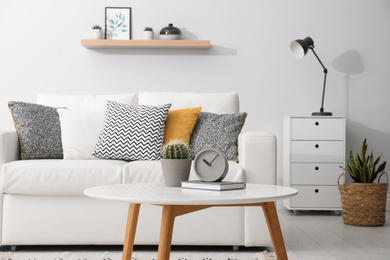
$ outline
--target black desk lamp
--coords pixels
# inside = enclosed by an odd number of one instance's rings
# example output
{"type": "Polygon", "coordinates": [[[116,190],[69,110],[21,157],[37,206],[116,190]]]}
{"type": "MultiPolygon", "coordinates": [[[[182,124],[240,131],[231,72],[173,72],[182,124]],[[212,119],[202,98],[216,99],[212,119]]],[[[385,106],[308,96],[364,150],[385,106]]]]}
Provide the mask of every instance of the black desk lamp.
{"type": "Polygon", "coordinates": [[[332,116],[332,112],[324,112],[324,107],[323,109],[326,81],[328,71],[323,64],[319,58],[314,50],[314,41],[309,37],[307,37],[303,40],[299,39],[294,41],[290,43],[290,48],[293,54],[296,58],[303,58],[306,54],[308,50],[310,48],[320,63],[324,70],[324,78],[323,89],[322,102],[320,110],[320,112],[314,112],[313,111],[312,116],[332,116]]]}

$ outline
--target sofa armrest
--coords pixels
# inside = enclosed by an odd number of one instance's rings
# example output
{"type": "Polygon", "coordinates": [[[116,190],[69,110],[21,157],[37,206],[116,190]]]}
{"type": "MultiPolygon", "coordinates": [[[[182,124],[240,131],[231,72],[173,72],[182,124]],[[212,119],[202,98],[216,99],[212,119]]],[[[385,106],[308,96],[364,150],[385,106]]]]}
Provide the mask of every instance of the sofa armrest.
{"type": "Polygon", "coordinates": [[[244,168],[245,176],[245,181],[249,183],[269,184],[276,185],[277,152],[276,138],[274,134],[267,132],[246,132],[240,134],[238,140],[238,146],[239,164],[244,168]]]}
{"type": "Polygon", "coordinates": [[[19,151],[19,140],[17,132],[13,131],[0,131],[0,169],[3,164],[4,164],[11,161],[19,160],[21,159],[19,151]]]}

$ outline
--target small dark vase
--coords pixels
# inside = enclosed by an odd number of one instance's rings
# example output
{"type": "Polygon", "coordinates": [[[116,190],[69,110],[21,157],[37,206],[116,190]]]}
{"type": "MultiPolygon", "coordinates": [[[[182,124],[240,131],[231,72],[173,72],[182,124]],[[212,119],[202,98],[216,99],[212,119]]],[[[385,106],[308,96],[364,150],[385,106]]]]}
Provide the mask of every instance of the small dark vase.
{"type": "Polygon", "coordinates": [[[160,38],[163,40],[177,40],[181,38],[181,30],[178,28],[176,26],[175,28],[171,22],[168,27],[165,27],[161,29],[160,34],[160,38]]]}

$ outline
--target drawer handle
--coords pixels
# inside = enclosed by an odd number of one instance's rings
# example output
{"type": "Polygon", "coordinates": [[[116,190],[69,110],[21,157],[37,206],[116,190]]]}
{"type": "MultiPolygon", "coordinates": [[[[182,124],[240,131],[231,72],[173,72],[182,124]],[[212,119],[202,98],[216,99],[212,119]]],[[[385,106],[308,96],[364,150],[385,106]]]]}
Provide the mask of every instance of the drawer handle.
{"type": "Polygon", "coordinates": [[[317,189],[315,189],[315,193],[319,193],[319,190],[317,189]]]}
{"type": "Polygon", "coordinates": [[[315,148],[319,148],[319,145],[317,144],[316,143],[315,148]]]}
{"type": "Polygon", "coordinates": [[[318,171],[319,169],[318,165],[317,167],[316,165],[315,170],[318,171]]]}
{"type": "Polygon", "coordinates": [[[315,122],[315,125],[318,126],[319,124],[319,122],[315,122]]]}

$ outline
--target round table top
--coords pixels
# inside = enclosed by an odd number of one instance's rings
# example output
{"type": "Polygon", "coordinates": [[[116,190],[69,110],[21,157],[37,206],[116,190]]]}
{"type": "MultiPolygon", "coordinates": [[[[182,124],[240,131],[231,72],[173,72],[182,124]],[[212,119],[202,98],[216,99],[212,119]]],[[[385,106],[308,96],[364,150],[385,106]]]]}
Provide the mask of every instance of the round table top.
{"type": "Polygon", "coordinates": [[[179,187],[166,187],[161,183],[134,183],[130,184],[118,184],[101,186],[89,188],[84,191],[85,196],[94,198],[128,202],[140,204],[179,205],[222,205],[243,204],[260,203],[284,199],[292,196],[298,193],[296,189],[282,186],[255,184],[248,183],[245,189],[236,190],[216,191],[205,190],[187,189],[179,187]]]}

